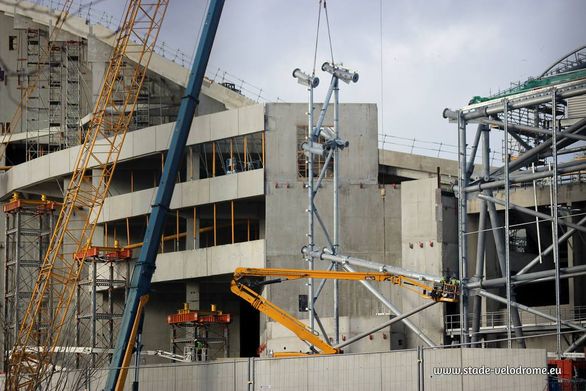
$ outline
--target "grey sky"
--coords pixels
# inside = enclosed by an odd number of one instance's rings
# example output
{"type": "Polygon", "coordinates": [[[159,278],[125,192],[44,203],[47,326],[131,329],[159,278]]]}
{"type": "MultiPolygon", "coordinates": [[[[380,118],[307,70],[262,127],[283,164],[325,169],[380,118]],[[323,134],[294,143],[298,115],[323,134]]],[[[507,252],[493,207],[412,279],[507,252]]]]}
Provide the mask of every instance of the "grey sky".
{"type": "MultiPolygon", "coordinates": [[[[382,1],[382,35],[381,30],[381,0],[362,1],[328,0],[328,6],[335,60],[360,72],[360,82],[341,88],[341,102],[373,102],[379,104],[379,114],[383,119],[384,129],[379,125],[380,131],[396,136],[456,144],[456,128],[441,117],[443,107],[460,108],[474,95],[484,95],[509,87],[510,83],[538,75],[548,66],[564,54],[586,43],[586,24],[582,22],[586,11],[586,0],[459,1],[451,0],[410,0],[382,1]],[[383,68],[381,90],[381,43],[383,68]],[[381,106],[381,92],[385,102],[381,106]]],[[[318,0],[227,0],[210,63],[209,74],[219,67],[263,89],[263,93],[269,100],[306,101],[306,91],[291,78],[291,71],[297,67],[310,71],[312,67],[317,18],[318,0]]],[[[191,55],[207,1],[171,0],[160,40],[191,55]]],[[[317,65],[329,59],[326,29],[322,23],[317,65]]],[[[123,7],[119,1],[107,0],[93,7],[120,14],[123,7]]],[[[321,100],[327,89],[328,77],[319,70],[322,83],[315,94],[321,100]]]]}

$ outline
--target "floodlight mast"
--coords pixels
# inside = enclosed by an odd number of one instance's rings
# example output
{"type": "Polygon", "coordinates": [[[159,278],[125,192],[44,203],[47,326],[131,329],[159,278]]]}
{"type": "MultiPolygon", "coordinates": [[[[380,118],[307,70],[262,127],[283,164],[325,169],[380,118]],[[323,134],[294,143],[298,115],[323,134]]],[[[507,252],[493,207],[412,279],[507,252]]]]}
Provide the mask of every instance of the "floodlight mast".
{"type": "MultiPolygon", "coordinates": [[[[306,165],[308,196],[308,244],[303,247],[302,253],[310,271],[314,269],[314,260],[330,261],[329,271],[336,270],[355,271],[350,263],[358,264],[362,267],[371,268],[382,271],[391,266],[344,256],[340,253],[339,227],[339,151],[349,146],[349,142],[340,138],[339,109],[339,79],[348,84],[359,81],[359,74],[348,69],[327,62],[322,65],[322,70],[331,74],[331,81],[315,125],[313,127],[314,112],[312,78],[296,68],[292,75],[303,85],[307,86],[309,94],[308,127],[307,141],[301,145],[307,158],[306,165]],[[333,166],[332,184],[333,198],[333,234],[331,237],[315,205],[315,199],[329,166],[333,166]],[[314,223],[316,219],[327,245],[318,248],[314,242],[314,223]],[[323,125],[332,95],[333,97],[333,127],[323,125]],[[320,174],[314,172],[314,156],[322,158],[323,164],[316,168],[320,174]],[[318,179],[314,183],[314,173],[318,179]]],[[[367,281],[362,281],[363,285],[385,306],[430,347],[438,346],[418,328],[407,316],[425,309],[419,308],[413,312],[404,314],[367,281]]],[[[308,297],[309,327],[315,333],[315,322],[319,327],[321,332],[326,335],[323,325],[314,309],[314,305],[324,286],[325,280],[321,281],[314,294],[313,280],[309,278],[308,283],[308,297]]],[[[339,298],[337,280],[333,279],[334,340],[339,345],[339,298]]],[[[431,281],[441,281],[441,276],[429,276],[398,268],[400,273],[415,275],[419,278],[425,278],[431,281]]]]}
{"type": "MultiPolygon", "coordinates": [[[[308,210],[307,208],[308,218],[307,247],[313,250],[315,249],[314,236],[314,217],[315,215],[313,199],[314,195],[314,183],[313,168],[314,154],[319,153],[319,146],[315,145],[318,138],[314,135],[313,116],[314,109],[313,96],[313,91],[319,84],[319,78],[312,73],[311,76],[304,72],[299,67],[292,71],[292,76],[297,79],[298,83],[307,87],[308,95],[308,109],[307,113],[308,119],[307,140],[303,145],[306,154],[307,180],[308,210]]],[[[309,326],[312,333],[315,329],[315,321],[313,305],[314,290],[313,285],[314,280],[310,277],[307,281],[308,291],[308,299],[307,310],[309,313],[309,326]]],[[[308,270],[314,270],[314,264],[313,257],[305,254],[304,259],[308,266],[308,270]]]]}

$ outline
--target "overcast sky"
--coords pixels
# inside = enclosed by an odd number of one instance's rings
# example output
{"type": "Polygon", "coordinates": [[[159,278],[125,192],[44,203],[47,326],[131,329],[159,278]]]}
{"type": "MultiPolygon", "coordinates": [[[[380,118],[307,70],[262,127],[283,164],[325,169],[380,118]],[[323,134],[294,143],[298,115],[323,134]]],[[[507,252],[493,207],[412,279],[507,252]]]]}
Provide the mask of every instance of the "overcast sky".
{"type": "MultiPolygon", "coordinates": [[[[327,0],[335,61],[358,71],[361,77],[357,84],[343,85],[340,93],[342,102],[374,102],[379,106],[379,132],[401,137],[456,144],[456,128],[441,117],[444,107],[457,108],[465,105],[472,96],[489,94],[509,87],[511,82],[538,76],[557,59],[575,48],[586,44],[586,0],[498,0],[486,1],[426,0],[366,1],[327,0]]],[[[291,77],[291,72],[296,66],[308,71],[312,69],[319,0],[226,0],[208,71],[212,75],[218,67],[260,88],[267,100],[306,101],[306,90],[291,77]]],[[[185,0],[171,0],[159,40],[192,54],[207,1],[185,0]]],[[[323,11],[317,59],[318,66],[330,58],[323,11]]],[[[120,1],[105,0],[92,6],[121,15],[123,7],[120,1]]],[[[319,100],[326,94],[329,77],[319,70],[322,82],[315,94],[319,100]]],[[[399,143],[410,144],[403,140],[392,140],[399,143]]]]}

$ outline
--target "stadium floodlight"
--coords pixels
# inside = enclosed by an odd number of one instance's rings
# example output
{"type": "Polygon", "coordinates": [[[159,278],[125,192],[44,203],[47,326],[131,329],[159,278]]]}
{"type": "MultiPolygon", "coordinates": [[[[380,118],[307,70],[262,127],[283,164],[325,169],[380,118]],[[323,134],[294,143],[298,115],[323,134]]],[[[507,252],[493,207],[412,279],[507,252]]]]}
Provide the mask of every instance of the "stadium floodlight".
{"type": "Polygon", "coordinates": [[[343,81],[348,84],[352,82],[356,83],[359,78],[359,74],[351,71],[345,68],[333,65],[327,62],[322,65],[322,70],[331,74],[337,77],[338,79],[343,81]]]}
{"type": "Polygon", "coordinates": [[[336,136],[334,129],[330,127],[323,127],[322,126],[320,135],[322,135],[325,139],[327,141],[335,140],[336,136]]]}
{"type": "Polygon", "coordinates": [[[302,148],[307,157],[310,154],[318,155],[319,156],[323,156],[324,154],[324,147],[322,144],[314,142],[313,143],[305,142],[302,144],[302,148]]]}
{"type": "Polygon", "coordinates": [[[299,84],[301,84],[307,86],[311,88],[316,88],[319,84],[319,78],[314,76],[311,76],[303,72],[298,68],[297,68],[292,72],[293,77],[297,79],[299,84]]]}
{"type": "Polygon", "coordinates": [[[349,146],[349,142],[340,138],[336,136],[334,129],[330,127],[322,127],[320,133],[320,134],[325,140],[324,146],[326,150],[334,148],[338,148],[342,150],[349,146]]]}

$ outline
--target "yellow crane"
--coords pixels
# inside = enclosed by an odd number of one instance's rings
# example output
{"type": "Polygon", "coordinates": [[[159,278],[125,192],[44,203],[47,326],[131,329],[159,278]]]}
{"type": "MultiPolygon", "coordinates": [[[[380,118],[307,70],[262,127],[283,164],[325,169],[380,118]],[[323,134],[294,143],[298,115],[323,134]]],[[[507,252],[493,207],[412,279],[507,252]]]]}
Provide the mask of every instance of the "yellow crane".
{"type": "MultiPolygon", "coordinates": [[[[446,281],[435,283],[429,283],[400,275],[384,272],[352,272],[317,270],[258,268],[236,268],[231,283],[231,291],[246,301],[255,308],[291,331],[301,339],[317,350],[313,353],[324,354],[334,354],[341,353],[341,349],[331,345],[309,329],[306,325],[261,295],[262,289],[265,285],[300,279],[320,279],[387,282],[408,289],[433,302],[443,302],[452,303],[458,301],[459,289],[459,284],[446,281]],[[274,278],[269,280],[263,280],[268,277],[274,278]]],[[[295,356],[306,355],[306,353],[282,352],[275,352],[274,357],[295,356]]]]}
{"type": "MultiPolygon", "coordinates": [[[[48,66],[51,52],[59,34],[68,16],[73,0],[65,0],[58,16],[48,38],[48,47],[46,51],[42,50],[35,70],[32,75],[29,75],[27,84],[25,88],[21,89],[21,95],[19,103],[11,119],[10,124],[11,129],[16,130],[18,125],[27,106],[29,99],[39,86],[40,76],[43,71],[43,66],[48,66]]],[[[8,129],[4,134],[0,143],[6,146],[0,153],[0,161],[4,157],[7,147],[6,143],[10,142],[11,134],[8,129]]]]}
{"type": "Polygon", "coordinates": [[[72,174],[67,187],[62,206],[29,303],[20,326],[15,346],[9,354],[7,381],[7,390],[34,390],[45,387],[52,373],[59,368],[54,361],[58,345],[66,324],[70,323],[70,308],[83,267],[84,252],[91,251],[91,242],[126,135],[157,39],[169,0],[129,0],[122,22],[85,137],[78,154],[72,174]],[[130,77],[125,77],[123,73],[127,53],[137,54],[130,77]],[[88,216],[75,227],[71,224],[73,215],[82,211],[88,216]]]}

